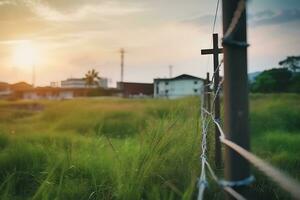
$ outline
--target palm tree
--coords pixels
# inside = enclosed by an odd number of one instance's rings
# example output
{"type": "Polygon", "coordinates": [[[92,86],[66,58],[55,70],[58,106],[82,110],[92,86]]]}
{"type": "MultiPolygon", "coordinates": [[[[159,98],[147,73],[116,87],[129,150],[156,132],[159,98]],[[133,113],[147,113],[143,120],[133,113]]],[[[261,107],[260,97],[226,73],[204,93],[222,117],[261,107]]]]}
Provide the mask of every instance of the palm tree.
{"type": "Polygon", "coordinates": [[[300,69],[300,56],[290,56],[286,58],[286,59],[279,62],[279,65],[282,65],[288,68],[295,73],[298,70],[296,69],[300,69]]]}
{"type": "Polygon", "coordinates": [[[90,87],[94,85],[95,85],[99,86],[99,82],[98,81],[100,78],[98,74],[100,74],[94,69],[90,70],[85,74],[85,75],[84,79],[86,83],[87,86],[90,87]]]}

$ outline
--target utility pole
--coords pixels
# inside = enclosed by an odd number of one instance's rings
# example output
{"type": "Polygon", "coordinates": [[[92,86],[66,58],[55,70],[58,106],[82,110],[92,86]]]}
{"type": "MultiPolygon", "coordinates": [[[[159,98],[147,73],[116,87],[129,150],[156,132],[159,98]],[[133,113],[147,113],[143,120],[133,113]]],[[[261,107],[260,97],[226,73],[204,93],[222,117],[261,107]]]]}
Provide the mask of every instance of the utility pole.
{"type": "MultiPolygon", "coordinates": [[[[213,37],[213,49],[205,49],[201,50],[201,54],[204,55],[213,55],[214,71],[214,92],[216,96],[215,95],[214,110],[214,114],[215,120],[220,122],[220,99],[218,91],[219,83],[219,54],[223,53],[223,49],[219,48],[218,41],[218,34],[214,32],[213,37]]],[[[221,168],[221,162],[222,158],[221,153],[221,144],[219,139],[220,135],[220,133],[219,129],[217,125],[215,125],[215,164],[217,168],[221,168]]]]}
{"type": "Polygon", "coordinates": [[[121,57],[121,82],[125,81],[124,80],[124,57],[125,51],[122,47],[120,51],[121,57]]]}
{"type": "Polygon", "coordinates": [[[33,63],[32,68],[32,87],[35,87],[35,78],[36,80],[35,75],[36,77],[35,70],[35,66],[33,63]]]}
{"type": "MultiPolygon", "coordinates": [[[[222,0],[223,14],[223,33],[224,37],[223,41],[224,57],[224,109],[225,113],[224,130],[227,139],[239,145],[247,150],[249,150],[250,143],[248,119],[248,88],[247,65],[247,53],[246,14],[246,9],[245,0],[222,0]],[[238,19],[232,19],[240,17],[238,19]]],[[[249,163],[242,157],[229,147],[225,146],[225,179],[232,182],[245,180],[250,177],[250,172],[249,163]]],[[[233,187],[236,191],[246,197],[249,195],[245,184],[244,186],[237,186],[233,187]]],[[[227,199],[232,199],[232,197],[227,196],[227,199]]]]}
{"type": "Polygon", "coordinates": [[[172,78],[173,74],[173,66],[171,65],[169,65],[169,78],[172,78]]]}

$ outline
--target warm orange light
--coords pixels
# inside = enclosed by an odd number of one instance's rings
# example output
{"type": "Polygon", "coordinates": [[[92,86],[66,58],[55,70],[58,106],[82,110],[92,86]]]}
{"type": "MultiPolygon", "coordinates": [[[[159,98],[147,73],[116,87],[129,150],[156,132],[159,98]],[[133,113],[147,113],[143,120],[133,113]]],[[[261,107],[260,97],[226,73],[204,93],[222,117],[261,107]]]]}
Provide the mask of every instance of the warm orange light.
{"type": "Polygon", "coordinates": [[[21,42],[17,42],[14,48],[12,62],[13,62],[15,66],[22,68],[30,68],[37,64],[39,55],[38,56],[38,52],[35,46],[29,41],[19,41],[21,42]]]}

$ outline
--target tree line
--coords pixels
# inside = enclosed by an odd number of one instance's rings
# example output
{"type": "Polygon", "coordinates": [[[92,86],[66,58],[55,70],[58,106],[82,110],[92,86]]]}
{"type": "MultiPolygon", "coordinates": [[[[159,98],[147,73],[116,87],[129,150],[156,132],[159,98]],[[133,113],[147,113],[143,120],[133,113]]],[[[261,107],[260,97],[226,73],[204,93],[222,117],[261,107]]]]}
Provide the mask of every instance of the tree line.
{"type": "Polygon", "coordinates": [[[261,73],[255,78],[253,82],[250,83],[250,91],[256,93],[279,93],[283,92],[300,93],[300,56],[291,56],[279,62],[279,65],[283,67],[279,68],[273,68],[269,70],[266,70],[261,73]]]}

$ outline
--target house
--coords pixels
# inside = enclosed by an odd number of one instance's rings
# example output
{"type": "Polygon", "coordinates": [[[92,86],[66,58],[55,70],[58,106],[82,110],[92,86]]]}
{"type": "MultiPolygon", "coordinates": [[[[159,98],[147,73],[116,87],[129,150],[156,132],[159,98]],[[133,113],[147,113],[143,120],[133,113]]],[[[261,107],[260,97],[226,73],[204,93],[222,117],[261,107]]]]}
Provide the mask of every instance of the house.
{"type": "Polygon", "coordinates": [[[37,100],[38,99],[46,99],[50,100],[61,99],[70,99],[74,98],[75,94],[75,91],[71,89],[68,88],[66,89],[54,87],[36,87],[38,88],[34,88],[27,90],[22,91],[22,98],[25,99],[37,100]]]}
{"type": "Polygon", "coordinates": [[[6,98],[10,96],[12,92],[10,89],[10,85],[8,83],[4,82],[0,82],[0,98],[6,98]]]}
{"type": "Polygon", "coordinates": [[[115,96],[119,95],[121,91],[116,88],[108,88],[107,85],[108,82],[107,79],[100,79],[99,82],[103,87],[86,87],[84,79],[68,79],[64,87],[58,87],[58,83],[54,82],[49,86],[43,87],[32,87],[32,85],[25,82],[20,82],[11,84],[4,82],[0,82],[0,99],[26,99],[35,100],[42,99],[53,100],[68,99],[72,99],[78,97],[88,97],[111,96],[115,96]]]}
{"type": "Polygon", "coordinates": [[[17,82],[19,83],[15,83],[10,85],[10,89],[13,91],[22,91],[30,89],[34,88],[33,87],[32,85],[25,82],[17,82]]]}
{"type": "Polygon", "coordinates": [[[31,89],[22,91],[20,98],[27,99],[36,100],[41,99],[54,100],[71,99],[79,97],[90,97],[109,96],[116,96],[121,91],[113,88],[106,88],[108,89],[100,88],[72,88],[50,87],[37,87],[31,89]]]}
{"type": "Polygon", "coordinates": [[[157,98],[168,98],[172,99],[177,98],[188,96],[194,96],[199,95],[202,93],[205,80],[201,78],[185,74],[172,78],[160,78],[154,79],[154,97],[157,98]]]}
{"type": "Polygon", "coordinates": [[[118,82],[117,84],[117,88],[120,89],[123,97],[153,97],[153,90],[154,92],[153,84],[151,83],[145,83],[127,82],[118,82]]]}
{"type": "Polygon", "coordinates": [[[108,79],[106,78],[100,78],[97,83],[99,84],[95,85],[89,86],[86,85],[86,81],[82,78],[69,78],[69,79],[61,81],[61,87],[64,88],[95,88],[99,87],[104,88],[108,88],[108,79]]]}
{"type": "Polygon", "coordinates": [[[32,85],[25,82],[16,82],[18,83],[10,84],[9,87],[10,93],[8,97],[10,99],[15,99],[22,98],[23,92],[29,90],[33,89],[32,85]]]}

